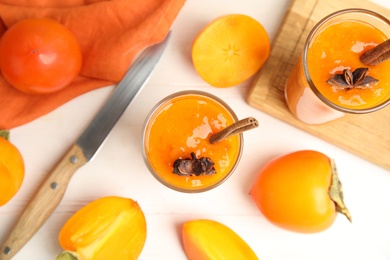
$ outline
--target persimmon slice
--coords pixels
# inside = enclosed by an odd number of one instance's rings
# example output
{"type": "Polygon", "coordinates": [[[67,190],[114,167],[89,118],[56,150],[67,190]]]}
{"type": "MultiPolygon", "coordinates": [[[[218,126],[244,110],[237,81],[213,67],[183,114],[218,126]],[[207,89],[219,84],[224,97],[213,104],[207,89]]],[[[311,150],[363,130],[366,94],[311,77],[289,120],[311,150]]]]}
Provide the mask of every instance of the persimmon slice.
{"type": "Polygon", "coordinates": [[[247,80],[259,70],[268,58],[270,51],[270,43],[268,35],[263,26],[256,20],[246,15],[238,14],[232,14],[218,18],[205,27],[198,35],[195,40],[192,47],[192,58],[194,66],[197,72],[203,80],[215,87],[230,87],[241,83],[247,80]]]}

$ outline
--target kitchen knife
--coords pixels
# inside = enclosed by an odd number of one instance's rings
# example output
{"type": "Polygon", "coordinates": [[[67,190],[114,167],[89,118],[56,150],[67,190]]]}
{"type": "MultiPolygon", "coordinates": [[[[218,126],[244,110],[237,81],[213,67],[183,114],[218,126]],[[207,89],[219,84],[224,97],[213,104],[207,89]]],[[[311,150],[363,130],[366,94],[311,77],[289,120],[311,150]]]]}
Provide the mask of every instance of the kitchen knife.
{"type": "Polygon", "coordinates": [[[170,36],[170,32],[165,39],[160,43],[152,46],[143,51],[136,61],[135,61],[119,84],[115,88],[113,92],[104,105],[89,125],[65,155],[53,169],[42,183],[25,208],[16,224],[1,245],[0,260],[11,259],[29,240],[39,229],[50,216],[59,204],[63,197],[70,179],[76,170],[92,159],[101,146],[109,133],[123,113],[129,104],[147,80],[161,56],[166,46],[170,36]]]}

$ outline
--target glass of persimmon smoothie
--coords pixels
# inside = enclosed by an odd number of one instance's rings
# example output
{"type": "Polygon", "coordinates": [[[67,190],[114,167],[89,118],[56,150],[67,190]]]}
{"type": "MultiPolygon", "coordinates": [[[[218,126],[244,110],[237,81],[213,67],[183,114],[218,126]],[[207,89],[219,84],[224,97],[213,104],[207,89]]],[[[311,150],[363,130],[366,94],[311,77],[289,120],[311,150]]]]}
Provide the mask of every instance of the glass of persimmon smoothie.
{"type": "Polygon", "coordinates": [[[390,42],[386,42],[390,37],[390,22],[384,17],[372,11],[361,9],[345,9],[331,14],[324,18],[311,30],[305,43],[303,53],[288,78],[285,87],[285,95],[288,107],[295,117],[306,124],[322,124],[342,117],[348,113],[353,114],[362,114],[377,111],[390,103],[390,60],[384,61],[378,54],[385,54],[390,42]]]}
{"type": "Polygon", "coordinates": [[[220,99],[210,94],[200,91],[181,91],[168,96],[159,102],[151,111],[145,123],[143,137],[143,148],[144,158],[147,166],[156,179],[166,186],[177,191],[192,193],[206,191],[216,187],[227,179],[232,173],[239,162],[243,146],[243,137],[241,133],[232,135],[213,144],[208,140],[213,134],[238,121],[236,115],[228,105],[220,99]]]}

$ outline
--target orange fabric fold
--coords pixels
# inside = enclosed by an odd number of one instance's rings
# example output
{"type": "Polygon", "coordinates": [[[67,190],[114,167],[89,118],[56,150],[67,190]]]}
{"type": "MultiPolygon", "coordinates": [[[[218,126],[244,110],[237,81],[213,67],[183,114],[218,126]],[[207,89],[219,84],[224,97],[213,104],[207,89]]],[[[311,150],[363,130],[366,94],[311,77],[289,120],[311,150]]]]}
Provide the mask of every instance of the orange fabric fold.
{"type": "Polygon", "coordinates": [[[131,64],[137,54],[145,48],[163,40],[169,31],[174,20],[186,0],[46,0],[0,0],[0,36],[11,26],[22,19],[36,17],[45,17],[57,20],[73,32],[80,44],[83,55],[83,65],[79,76],[73,81],[71,85],[55,93],[44,95],[33,95],[25,94],[13,88],[0,76],[0,129],[10,129],[22,125],[50,112],[63,104],[80,95],[95,89],[118,83],[131,64]]]}

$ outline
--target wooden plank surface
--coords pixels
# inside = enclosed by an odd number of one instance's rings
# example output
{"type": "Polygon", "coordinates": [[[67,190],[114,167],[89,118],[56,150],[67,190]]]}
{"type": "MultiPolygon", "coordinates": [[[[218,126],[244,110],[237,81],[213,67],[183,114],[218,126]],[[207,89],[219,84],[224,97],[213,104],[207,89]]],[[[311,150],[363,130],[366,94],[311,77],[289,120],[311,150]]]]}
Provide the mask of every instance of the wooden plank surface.
{"type": "Polygon", "coordinates": [[[278,33],[273,42],[270,57],[255,79],[247,100],[250,105],[275,117],[293,125],[378,165],[390,170],[390,106],[373,113],[362,115],[348,115],[340,119],[320,125],[310,126],[300,122],[290,114],[284,99],[284,87],[286,79],[302,51],[305,39],[311,29],[320,19],[337,10],[349,8],[364,8],[378,12],[386,17],[390,17],[390,10],[365,0],[348,0],[338,1],[316,0],[294,0],[291,4],[279,29],[278,33]]]}

